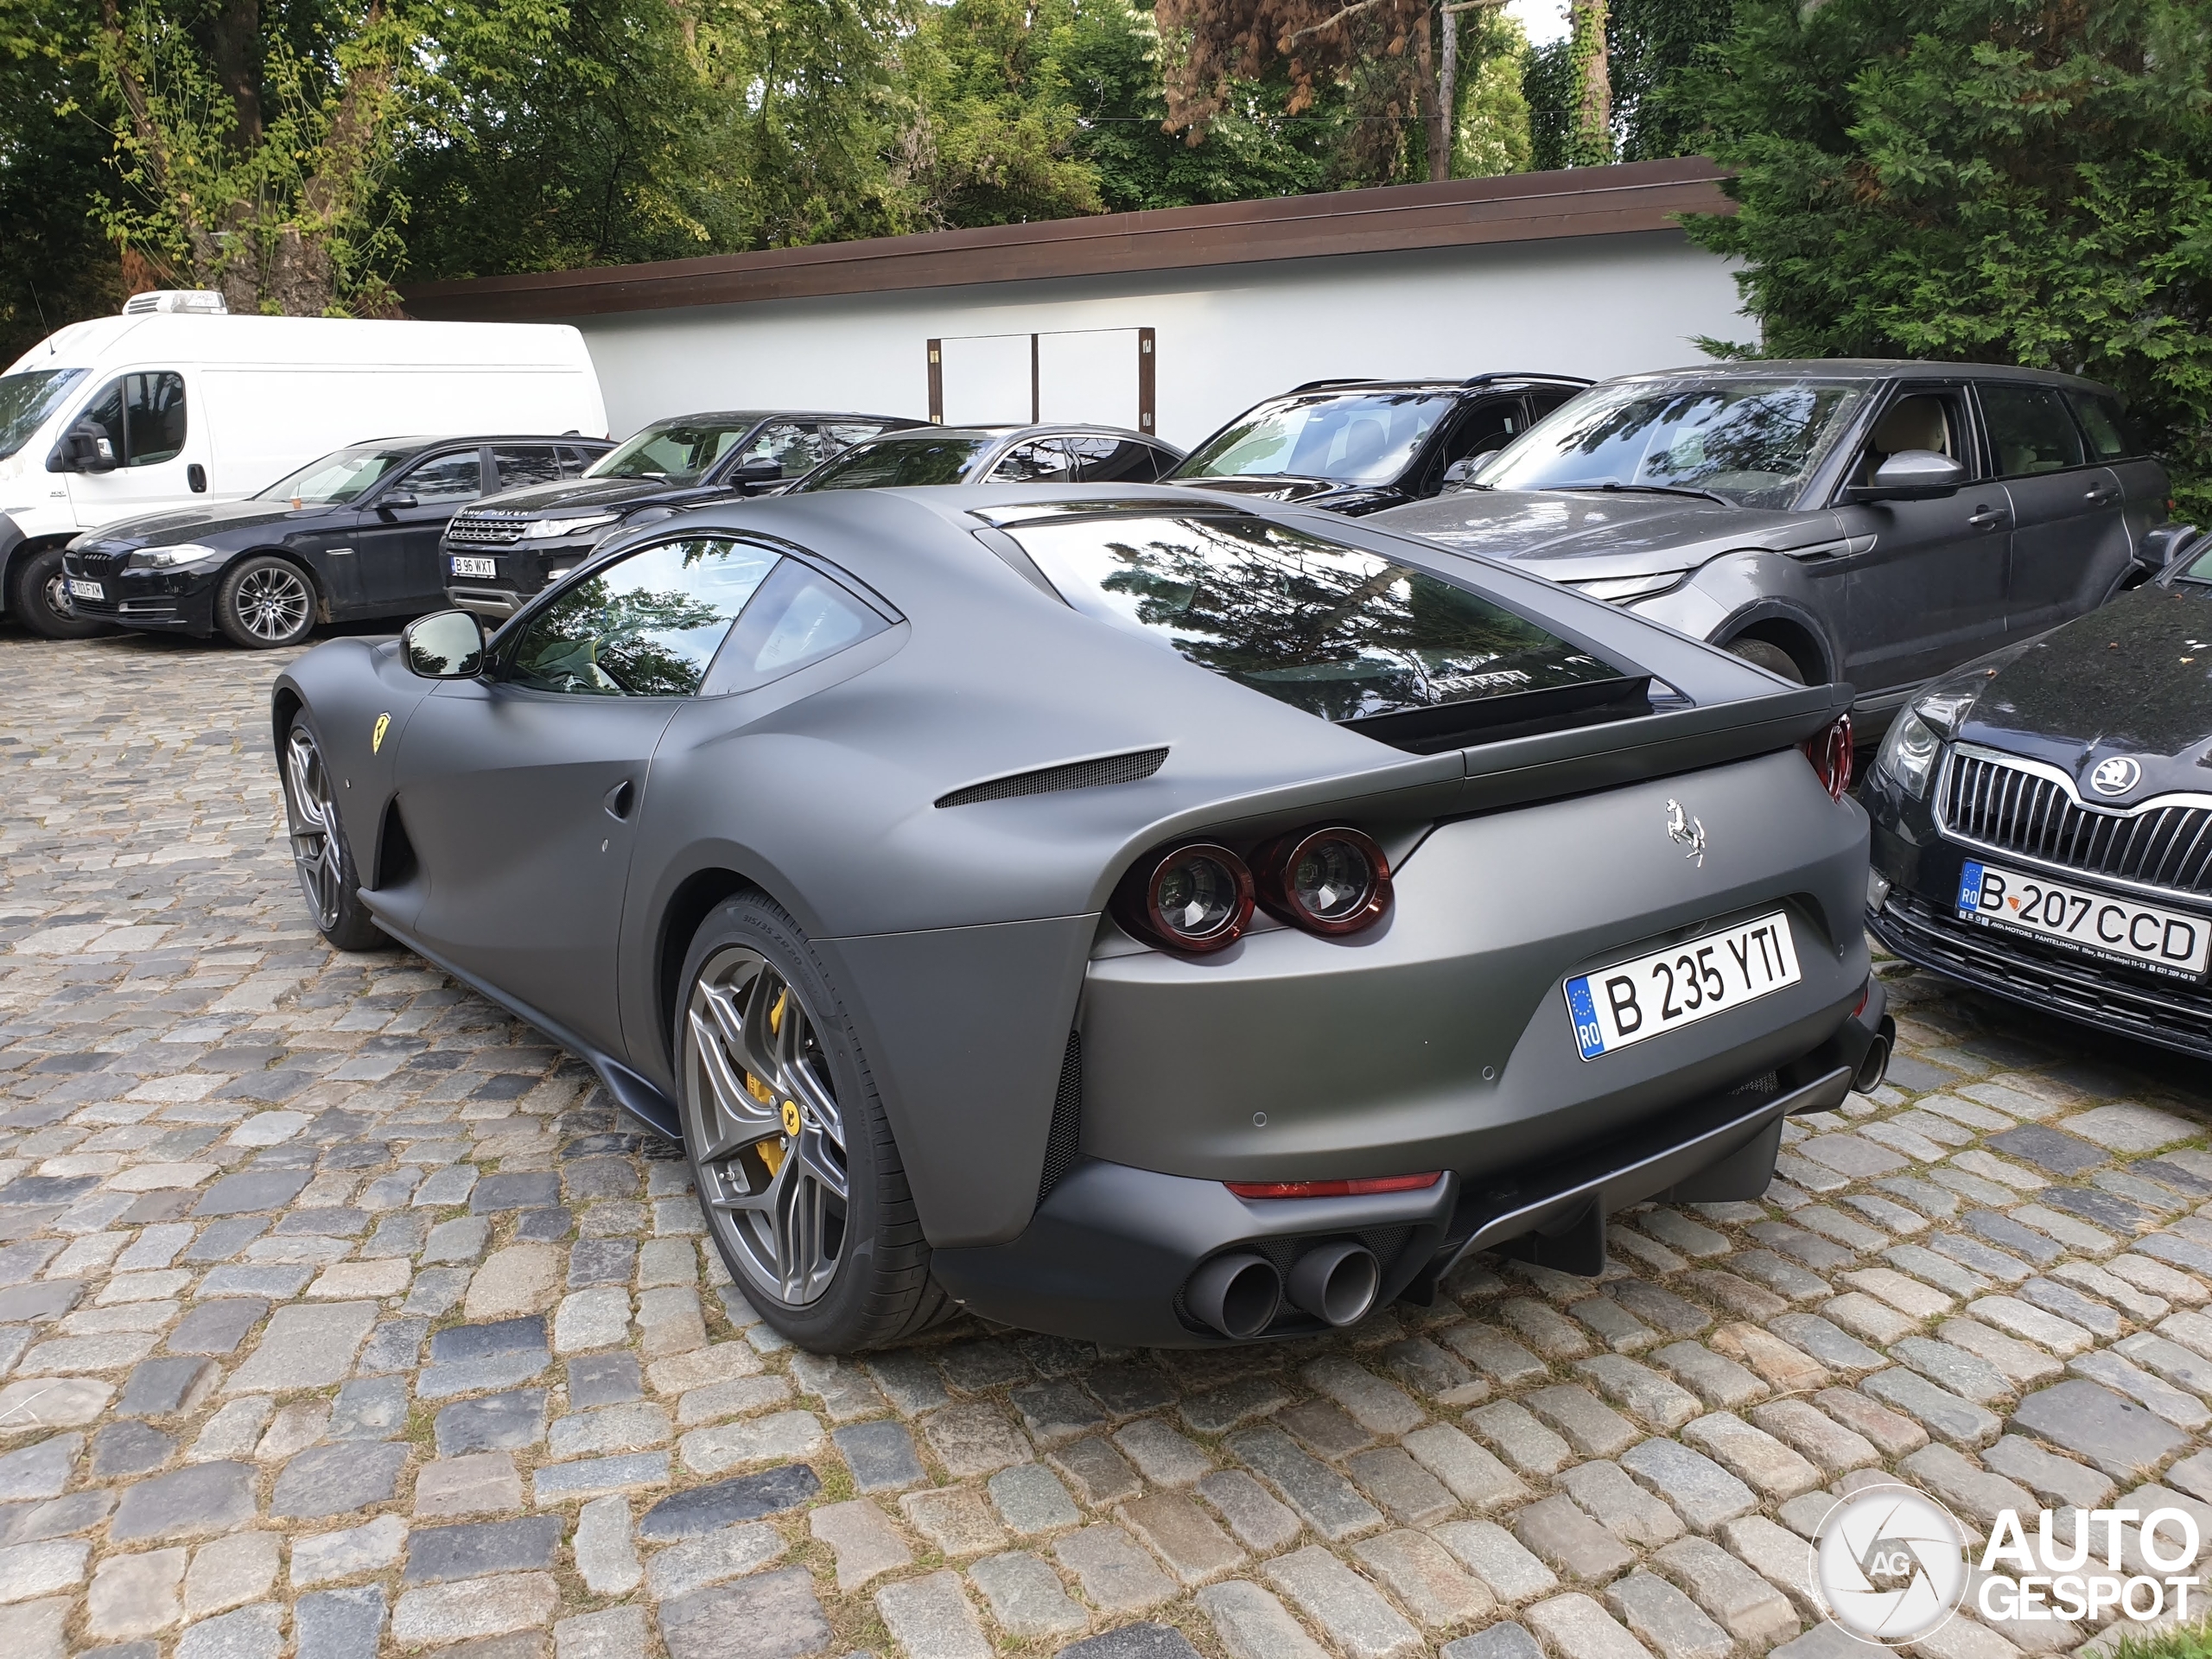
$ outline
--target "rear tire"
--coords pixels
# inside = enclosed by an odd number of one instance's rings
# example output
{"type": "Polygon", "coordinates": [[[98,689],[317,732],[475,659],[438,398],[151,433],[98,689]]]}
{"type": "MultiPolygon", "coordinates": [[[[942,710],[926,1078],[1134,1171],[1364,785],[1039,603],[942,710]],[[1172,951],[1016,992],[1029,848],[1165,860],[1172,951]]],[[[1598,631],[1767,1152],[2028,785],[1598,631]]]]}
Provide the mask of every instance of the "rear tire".
{"type": "Polygon", "coordinates": [[[108,623],[76,614],[67,594],[63,563],[64,549],[53,545],[23,556],[16,565],[8,597],[10,609],[22,627],[41,637],[53,639],[92,638],[114,632],[108,623]]]}
{"type": "Polygon", "coordinates": [[[1740,639],[1729,643],[1725,649],[1744,660],[1796,684],[1806,684],[1806,677],[1793,658],[1779,646],[1764,639],[1740,639]]]}
{"type": "Polygon", "coordinates": [[[240,561],[224,575],[218,587],[214,606],[215,620],[223,634],[235,644],[251,649],[274,649],[296,645],[307,638],[316,620],[317,598],[312,581],[301,568],[285,558],[259,554],[240,561]]]}
{"type": "Polygon", "coordinates": [[[930,1255],[893,1134],[837,993],[795,919],[757,893],[727,900],[702,922],[685,961],[675,1030],[679,1109],[688,1157],[709,1230],[733,1279],[767,1325],[797,1345],[816,1352],[846,1354],[901,1342],[953,1313],[956,1306],[930,1274],[930,1255]]]}
{"type": "Polygon", "coordinates": [[[281,749],[280,772],[296,872],[313,921],[324,938],[339,950],[358,952],[391,948],[393,942],[378,927],[360,899],[358,875],[343,830],[320,741],[304,709],[292,716],[281,749]]]}

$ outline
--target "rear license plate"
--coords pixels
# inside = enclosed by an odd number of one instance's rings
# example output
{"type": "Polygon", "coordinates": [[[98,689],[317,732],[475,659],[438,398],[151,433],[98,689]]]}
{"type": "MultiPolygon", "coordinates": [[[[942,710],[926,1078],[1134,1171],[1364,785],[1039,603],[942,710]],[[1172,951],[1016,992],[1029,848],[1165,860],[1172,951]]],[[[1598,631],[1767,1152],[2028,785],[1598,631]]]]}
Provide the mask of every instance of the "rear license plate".
{"type": "Polygon", "coordinates": [[[1566,982],[1564,988],[1581,1058],[1586,1061],[1655,1035],[1681,1027],[1796,983],[1802,976],[1789,917],[1776,912],[1566,982]]]}
{"type": "Polygon", "coordinates": [[[1960,918],[2061,944],[2087,954],[2181,977],[2196,978],[2203,975],[2212,947],[2212,920],[1969,860],[1963,865],[1956,904],[1960,918]]]}
{"type": "Polygon", "coordinates": [[[494,577],[497,573],[496,563],[493,558],[480,556],[454,556],[450,560],[452,574],[457,576],[487,578],[494,577]]]}
{"type": "Polygon", "coordinates": [[[99,582],[73,577],[68,579],[67,587],[71,596],[98,601],[105,600],[104,587],[99,582]]]}

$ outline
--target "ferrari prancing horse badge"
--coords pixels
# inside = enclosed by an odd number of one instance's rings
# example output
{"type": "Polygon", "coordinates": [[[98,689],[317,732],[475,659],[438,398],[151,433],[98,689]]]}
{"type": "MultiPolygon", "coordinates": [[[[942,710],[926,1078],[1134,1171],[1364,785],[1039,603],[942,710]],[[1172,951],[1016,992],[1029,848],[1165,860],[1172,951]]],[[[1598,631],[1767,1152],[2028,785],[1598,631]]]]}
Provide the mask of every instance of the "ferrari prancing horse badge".
{"type": "Polygon", "coordinates": [[[372,731],[372,754],[380,752],[381,744],[391,723],[391,715],[386,712],[377,716],[372,731]]]}

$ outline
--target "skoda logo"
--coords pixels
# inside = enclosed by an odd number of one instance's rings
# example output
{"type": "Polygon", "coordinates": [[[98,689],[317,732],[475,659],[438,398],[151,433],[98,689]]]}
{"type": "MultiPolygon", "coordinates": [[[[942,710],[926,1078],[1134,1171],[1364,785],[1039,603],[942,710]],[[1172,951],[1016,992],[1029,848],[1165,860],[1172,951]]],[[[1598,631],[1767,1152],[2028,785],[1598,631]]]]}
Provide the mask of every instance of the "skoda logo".
{"type": "Polygon", "coordinates": [[[2141,766],[2134,758],[2125,756],[2114,756],[2101,761],[2090,774],[2090,785],[2099,793],[2108,796],[2120,796],[2134,788],[2141,778],[2141,766]]]}
{"type": "Polygon", "coordinates": [[[1813,1550],[1814,1577],[1832,1619],[1851,1634],[1872,1642],[1899,1647],[1922,1638],[1950,1617],[1963,1596],[1967,1582],[1964,1530],[1942,1506],[1919,1491],[1898,1484],[1866,1488],[1840,1503],[1821,1522],[1813,1550]]]}

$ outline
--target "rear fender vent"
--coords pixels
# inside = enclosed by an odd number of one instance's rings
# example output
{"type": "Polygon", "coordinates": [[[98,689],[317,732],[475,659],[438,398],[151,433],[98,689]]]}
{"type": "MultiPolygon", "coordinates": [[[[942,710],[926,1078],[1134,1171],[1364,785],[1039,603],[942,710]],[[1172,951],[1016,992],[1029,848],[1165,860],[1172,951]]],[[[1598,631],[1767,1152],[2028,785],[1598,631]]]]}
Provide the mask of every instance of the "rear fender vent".
{"type": "Polygon", "coordinates": [[[938,798],[934,804],[938,808],[955,807],[1000,799],[1133,782],[1148,779],[1159,770],[1170,751],[1166,746],[1020,772],[961,788],[938,798]]]}
{"type": "Polygon", "coordinates": [[[1081,1122],[1082,1090],[1081,1045],[1078,1033],[1070,1031],[1055,1095],[1038,1197],[1040,1205],[1073,1166],[1078,1155],[1081,1122]]]}

